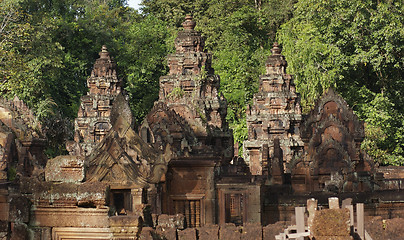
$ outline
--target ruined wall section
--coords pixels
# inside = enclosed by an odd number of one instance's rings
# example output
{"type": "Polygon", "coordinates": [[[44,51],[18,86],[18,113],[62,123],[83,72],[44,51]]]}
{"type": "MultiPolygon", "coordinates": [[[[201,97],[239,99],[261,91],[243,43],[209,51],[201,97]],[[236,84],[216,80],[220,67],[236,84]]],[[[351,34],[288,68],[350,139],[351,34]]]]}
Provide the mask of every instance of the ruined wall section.
{"type": "Polygon", "coordinates": [[[44,167],[47,159],[43,151],[46,144],[46,140],[42,132],[41,125],[32,112],[23,101],[15,97],[12,101],[0,99],[0,180],[7,180],[7,171],[16,172],[20,174],[29,176],[33,174],[34,169],[40,169],[44,167]]]}
{"type": "Polygon", "coordinates": [[[116,71],[116,65],[109,53],[106,46],[104,45],[101,52],[99,53],[100,57],[95,63],[91,75],[87,80],[87,85],[89,89],[87,95],[82,96],[78,116],[75,121],[75,131],[74,142],[67,143],[67,148],[71,155],[75,155],[88,156],[97,144],[101,141],[111,128],[110,117],[111,110],[114,99],[121,91],[122,82],[118,79],[116,71]]]}
{"type": "Polygon", "coordinates": [[[305,118],[302,122],[301,129],[301,137],[304,143],[304,155],[299,159],[291,164],[292,170],[292,186],[295,191],[329,191],[334,192],[369,191],[373,190],[375,172],[374,167],[374,162],[360,147],[365,135],[363,122],[359,120],[343,98],[336,93],[333,89],[329,89],[317,102],[314,109],[305,118]]]}
{"type": "Polygon", "coordinates": [[[259,77],[260,81],[259,92],[254,95],[252,106],[248,106],[246,116],[248,132],[248,140],[244,142],[244,158],[250,167],[252,175],[264,175],[268,174],[279,177],[278,182],[282,184],[282,179],[281,175],[285,172],[284,167],[303,150],[303,143],[300,138],[299,128],[302,117],[299,101],[299,96],[296,92],[292,76],[286,73],[287,63],[277,43],[275,43],[272,50],[272,55],[267,58],[266,65],[266,74],[259,77]]]}

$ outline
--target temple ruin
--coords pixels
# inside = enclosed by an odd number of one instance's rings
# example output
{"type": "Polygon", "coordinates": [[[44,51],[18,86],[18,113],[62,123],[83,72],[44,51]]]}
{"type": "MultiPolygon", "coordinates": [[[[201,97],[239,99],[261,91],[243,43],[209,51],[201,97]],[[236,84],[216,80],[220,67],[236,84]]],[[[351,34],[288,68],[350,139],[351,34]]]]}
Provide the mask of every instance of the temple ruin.
{"type": "Polygon", "coordinates": [[[372,216],[387,219],[404,218],[404,169],[400,167],[378,167],[360,146],[364,138],[364,126],[343,98],[331,88],[320,97],[312,111],[306,115],[301,112],[299,95],[296,91],[292,76],[286,73],[287,62],[276,42],[266,62],[266,73],[259,78],[259,89],[246,111],[248,136],[243,146],[243,156],[235,155],[232,131],[226,121],[227,101],[220,92],[220,79],[211,66],[212,55],[204,50],[204,38],[195,28],[196,22],[188,15],[175,41],[175,53],[168,55],[169,74],[160,78],[159,98],[141,124],[137,127],[128,104],[130,100],[122,89],[123,83],[117,76],[117,67],[106,46],[102,46],[100,54],[87,81],[88,94],[82,97],[75,124],[74,139],[65,145],[70,154],[47,159],[44,153],[46,142],[41,126],[27,106],[16,97],[12,100],[0,99],[0,239],[259,239],[272,239],[289,236],[313,237],[312,233],[325,239],[332,234],[322,224],[321,217],[331,213],[344,220],[338,224],[345,239],[350,239],[356,231],[363,240],[367,223],[360,222],[360,229],[353,232],[353,220],[345,221],[355,214],[351,204],[359,206],[356,212],[361,219],[372,216]],[[317,207],[335,209],[331,211],[317,211],[317,207]],[[303,223],[308,213],[308,230],[303,223]],[[351,207],[339,209],[339,205],[351,207]],[[316,221],[312,214],[318,214],[316,221]]]}

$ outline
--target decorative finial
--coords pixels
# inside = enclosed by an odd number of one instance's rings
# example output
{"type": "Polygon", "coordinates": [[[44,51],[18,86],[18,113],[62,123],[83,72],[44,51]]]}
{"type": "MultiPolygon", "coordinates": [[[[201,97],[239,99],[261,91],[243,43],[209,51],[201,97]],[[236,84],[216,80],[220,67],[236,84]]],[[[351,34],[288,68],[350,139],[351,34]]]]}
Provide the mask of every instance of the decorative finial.
{"type": "Polygon", "coordinates": [[[100,58],[109,58],[109,54],[108,49],[106,45],[103,45],[100,53],[99,54],[100,58]]]}
{"type": "Polygon", "coordinates": [[[280,55],[281,53],[281,49],[279,48],[279,44],[276,42],[274,42],[273,47],[271,50],[272,54],[275,55],[280,55]]]}
{"type": "Polygon", "coordinates": [[[184,28],[184,30],[193,30],[196,25],[195,21],[193,21],[193,17],[192,16],[188,14],[187,16],[186,14],[185,20],[182,24],[184,28]]]}

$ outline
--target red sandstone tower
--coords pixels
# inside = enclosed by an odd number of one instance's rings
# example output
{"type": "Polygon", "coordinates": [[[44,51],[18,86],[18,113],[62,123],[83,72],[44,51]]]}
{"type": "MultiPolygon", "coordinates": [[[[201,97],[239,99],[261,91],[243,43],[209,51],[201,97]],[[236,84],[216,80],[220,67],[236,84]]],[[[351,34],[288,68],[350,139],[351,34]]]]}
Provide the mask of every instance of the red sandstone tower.
{"type": "Polygon", "coordinates": [[[89,89],[88,94],[81,97],[81,102],[78,113],[78,116],[75,121],[75,129],[74,144],[69,143],[67,147],[71,155],[77,155],[88,156],[97,144],[101,141],[111,128],[110,119],[111,110],[114,98],[121,92],[121,88],[122,82],[118,79],[116,71],[116,64],[110,56],[106,46],[104,45],[101,52],[99,53],[100,57],[95,63],[91,75],[87,80],[87,85],[89,89]]]}
{"type": "Polygon", "coordinates": [[[247,108],[247,116],[248,140],[244,142],[244,158],[250,167],[252,175],[263,175],[270,174],[275,182],[281,184],[286,163],[290,162],[303,148],[303,143],[299,136],[299,130],[300,122],[302,117],[299,102],[299,97],[294,86],[292,76],[286,73],[287,63],[277,43],[274,43],[272,50],[272,55],[267,58],[266,65],[266,74],[260,77],[260,81],[259,92],[253,96],[253,105],[247,108]]]}

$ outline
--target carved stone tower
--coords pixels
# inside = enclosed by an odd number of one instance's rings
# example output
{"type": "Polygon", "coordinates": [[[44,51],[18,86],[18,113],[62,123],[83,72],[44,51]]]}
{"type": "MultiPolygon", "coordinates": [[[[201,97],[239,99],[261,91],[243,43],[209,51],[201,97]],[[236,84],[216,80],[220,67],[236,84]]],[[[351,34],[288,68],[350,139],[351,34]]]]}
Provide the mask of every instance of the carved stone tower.
{"type": "Polygon", "coordinates": [[[275,183],[282,183],[283,179],[284,167],[296,155],[303,149],[303,143],[299,137],[299,127],[301,119],[301,110],[299,102],[299,97],[294,87],[292,76],[286,73],[287,63],[277,43],[274,43],[272,50],[272,55],[267,58],[266,65],[266,75],[260,76],[260,81],[259,92],[254,95],[252,106],[247,107],[247,114],[248,140],[244,142],[244,159],[249,163],[252,175],[263,175],[270,174],[275,183]]]}
{"type": "MultiPolygon", "coordinates": [[[[184,150],[192,154],[212,154],[213,152],[226,155],[230,157],[232,153],[232,135],[225,118],[227,111],[227,103],[223,96],[219,94],[220,81],[219,76],[214,74],[214,70],[211,66],[212,55],[203,51],[204,45],[204,40],[200,32],[193,30],[196,24],[192,19],[192,17],[188,15],[183,23],[184,30],[179,32],[175,42],[176,53],[168,55],[169,74],[160,78],[160,86],[159,99],[154,108],[148,116],[142,127],[142,136],[147,140],[147,132],[145,128],[149,129],[149,138],[152,137],[156,143],[163,141],[163,147],[165,136],[159,136],[157,129],[161,129],[161,125],[164,121],[160,118],[153,120],[153,114],[164,109],[172,111],[169,115],[176,115],[176,119],[181,122],[181,128],[189,128],[189,130],[183,129],[181,134],[171,135],[175,140],[169,140],[172,147],[177,148],[173,152],[180,156],[184,150]],[[155,121],[159,121],[159,125],[155,125],[155,121]]],[[[175,125],[176,121],[172,120],[170,124],[175,125]]]]}
{"type": "Polygon", "coordinates": [[[161,186],[162,196],[162,213],[173,214],[180,213],[184,215],[187,226],[192,227],[197,227],[207,224],[212,224],[216,222],[216,202],[215,177],[217,166],[230,162],[232,158],[233,148],[232,134],[225,120],[226,112],[226,101],[219,91],[220,81],[219,76],[215,75],[211,65],[212,55],[203,51],[204,45],[204,40],[200,33],[194,30],[195,24],[191,16],[187,16],[183,24],[184,29],[179,32],[175,41],[176,53],[168,55],[169,74],[160,78],[160,86],[159,99],[140,127],[141,137],[156,148],[161,150],[169,160],[165,183],[161,186]]]}
{"type": "Polygon", "coordinates": [[[116,64],[110,56],[106,46],[104,45],[101,52],[99,53],[100,57],[95,63],[91,75],[87,80],[87,85],[89,89],[88,94],[81,97],[81,102],[77,117],[75,121],[75,134],[74,139],[75,143],[68,144],[67,148],[70,154],[86,156],[90,154],[94,147],[101,141],[111,128],[110,119],[110,114],[114,98],[121,92],[121,86],[122,82],[118,79],[116,71],[116,64]]]}

